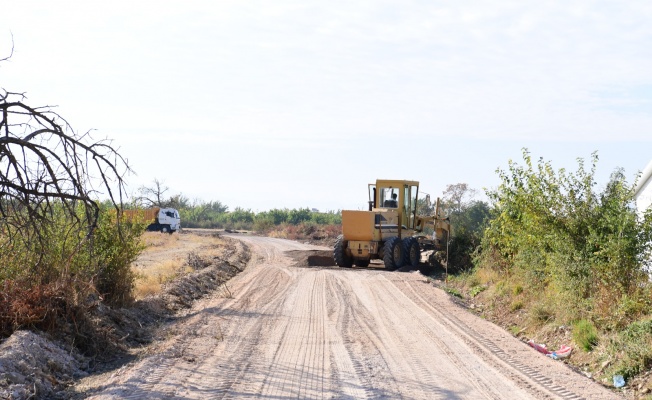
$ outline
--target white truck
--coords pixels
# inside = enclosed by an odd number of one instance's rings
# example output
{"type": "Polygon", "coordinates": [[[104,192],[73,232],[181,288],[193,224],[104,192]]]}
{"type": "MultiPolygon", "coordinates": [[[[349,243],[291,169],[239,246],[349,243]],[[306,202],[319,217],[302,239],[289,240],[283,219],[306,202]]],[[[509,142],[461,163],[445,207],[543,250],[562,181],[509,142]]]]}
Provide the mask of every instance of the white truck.
{"type": "Polygon", "coordinates": [[[155,208],[146,209],[124,210],[123,214],[126,219],[131,220],[136,218],[139,220],[150,223],[149,224],[146,229],[149,231],[158,231],[171,234],[181,229],[180,218],[178,211],[173,208],[165,208],[153,207],[155,208]]]}

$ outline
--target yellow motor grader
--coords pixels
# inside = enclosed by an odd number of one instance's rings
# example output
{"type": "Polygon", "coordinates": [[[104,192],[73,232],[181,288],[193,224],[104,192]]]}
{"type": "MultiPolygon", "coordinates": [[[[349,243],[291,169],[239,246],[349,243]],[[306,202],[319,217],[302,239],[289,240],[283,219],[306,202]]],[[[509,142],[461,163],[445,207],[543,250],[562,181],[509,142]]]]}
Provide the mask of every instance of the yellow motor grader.
{"type": "MultiPolygon", "coordinates": [[[[418,268],[422,251],[432,251],[442,259],[447,249],[450,229],[449,219],[442,216],[439,199],[437,199],[433,215],[417,215],[417,202],[419,198],[419,182],[403,180],[386,180],[382,179],[373,184],[369,184],[369,201],[368,211],[342,210],[342,234],[338,237],[334,247],[334,260],[338,266],[349,268],[353,266],[367,267],[372,259],[382,259],[387,270],[394,270],[405,265],[418,268]]],[[[429,194],[425,199],[427,206],[431,207],[429,194]]]]}

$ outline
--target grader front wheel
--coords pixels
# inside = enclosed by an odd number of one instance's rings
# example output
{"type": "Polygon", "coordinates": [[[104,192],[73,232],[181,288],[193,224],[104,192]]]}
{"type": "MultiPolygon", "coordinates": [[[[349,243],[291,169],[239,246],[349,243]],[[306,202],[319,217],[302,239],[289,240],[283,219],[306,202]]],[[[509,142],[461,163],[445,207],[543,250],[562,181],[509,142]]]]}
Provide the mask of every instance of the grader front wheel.
{"type": "Polygon", "coordinates": [[[333,257],[336,264],[337,265],[344,268],[351,268],[353,264],[353,259],[346,252],[347,242],[344,238],[343,235],[339,235],[335,243],[333,257]]]}

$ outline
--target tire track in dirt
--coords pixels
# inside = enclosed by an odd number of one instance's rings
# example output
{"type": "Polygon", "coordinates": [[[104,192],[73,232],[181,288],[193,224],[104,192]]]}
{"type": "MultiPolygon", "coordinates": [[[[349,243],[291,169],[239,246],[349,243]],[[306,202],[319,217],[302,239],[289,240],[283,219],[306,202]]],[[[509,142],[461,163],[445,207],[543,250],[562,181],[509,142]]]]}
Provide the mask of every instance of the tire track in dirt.
{"type": "MultiPolygon", "coordinates": [[[[541,367],[541,363],[529,363],[536,365],[529,366],[498,345],[498,336],[506,336],[510,339],[516,340],[502,330],[498,331],[498,335],[488,336],[490,332],[483,332],[471,327],[455,315],[443,312],[441,308],[437,308],[425,299],[425,292],[430,292],[432,288],[421,280],[411,281],[406,280],[396,284],[404,294],[413,300],[418,308],[425,310],[436,317],[448,332],[454,333],[454,337],[464,342],[489,364],[493,364],[508,379],[519,383],[520,387],[527,389],[535,398],[558,398],[566,400],[583,399],[582,395],[576,393],[575,389],[579,387],[581,392],[592,386],[593,390],[589,390],[588,398],[605,399],[618,398],[618,396],[583,377],[576,374],[571,370],[562,366],[562,374],[550,375],[549,368],[541,367]],[[559,375],[566,379],[556,379],[559,375]]],[[[530,353],[530,358],[536,360],[541,356],[528,348],[525,348],[525,353],[530,353]]],[[[483,320],[483,323],[492,328],[492,333],[496,333],[499,328],[483,320]]],[[[544,365],[555,364],[552,360],[545,359],[544,365]]],[[[469,313],[463,313],[467,319],[473,315],[469,313]]],[[[520,347],[526,346],[519,342],[520,347]]]]}
{"type": "Polygon", "coordinates": [[[466,346],[455,335],[442,335],[441,332],[451,333],[438,319],[434,319],[404,295],[393,282],[388,281],[383,275],[380,292],[390,297],[392,306],[397,307],[403,312],[402,321],[409,325],[402,328],[419,338],[411,342],[409,348],[402,343],[398,344],[409,356],[412,365],[418,366],[417,374],[419,381],[424,381],[434,385],[441,385],[442,378],[446,378],[446,371],[435,369],[433,364],[428,362],[425,365],[423,355],[430,354],[435,347],[457,370],[456,376],[463,376],[468,383],[475,389],[470,393],[479,392],[473,397],[492,399],[501,399],[506,397],[505,393],[510,393],[510,398],[529,398],[529,394],[513,383],[499,375],[499,370],[494,369],[496,365],[488,365],[477,359],[475,351],[466,346]],[[404,318],[407,314],[411,318],[404,318]],[[435,381],[434,377],[441,378],[435,381]]]}
{"type": "MultiPolygon", "coordinates": [[[[304,397],[316,397],[316,393],[306,393],[316,377],[323,376],[323,371],[318,371],[320,367],[309,362],[313,357],[311,352],[315,350],[314,345],[324,341],[323,331],[316,330],[316,321],[320,315],[320,310],[313,311],[320,296],[315,296],[316,286],[316,274],[310,274],[299,279],[295,288],[295,292],[283,311],[287,318],[287,323],[282,326],[278,334],[272,334],[271,338],[279,337],[280,339],[271,358],[270,377],[266,380],[261,394],[265,396],[277,397],[287,395],[294,397],[301,398],[304,391],[304,397]],[[312,319],[313,314],[317,317],[312,319]]],[[[276,341],[272,339],[271,345],[276,341]]]]}
{"type": "Polygon", "coordinates": [[[192,399],[275,398],[343,398],[347,399],[384,398],[428,399],[437,398],[479,399],[578,398],[580,393],[605,393],[569,389],[537,368],[524,365],[521,356],[512,356],[507,347],[520,349],[521,343],[505,334],[492,337],[483,332],[490,324],[454,306],[440,290],[424,283],[421,274],[391,272],[375,269],[293,268],[283,251],[311,249],[315,247],[278,239],[242,237],[255,255],[245,271],[228,283],[233,297],[214,296],[199,302],[178,327],[179,333],[162,352],[136,363],[106,385],[107,390],[93,398],[175,398],[192,399]]]}
{"type": "MultiPolygon", "coordinates": [[[[173,339],[164,352],[157,356],[149,357],[134,367],[132,374],[124,374],[127,378],[121,381],[119,377],[111,383],[109,389],[91,398],[95,399],[116,398],[172,398],[180,395],[187,398],[206,398],[205,393],[212,392],[217,388],[224,392],[240,377],[244,375],[254,349],[246,339],[261,337],[262,323],[260,318],[248,318],[246,307],[252,301],[263,301],[269,305],[258,312],[275,314],[274,305],[283,300],[284,288],[289,282],[289,275],[286,270],[272,268],[264,274],[254,273],[244,274],[242,281],[232,290],[242,290],[243,295],[233,299],[213,298],[218,304],[203,308],[199,305],[200,311],[195,310],[195,315],[190,317],[182,329],[184,333],[173,339]],[[224,350],[219,347],[244,349],[230,366],[236,366],[237,371],[227,370],[225,374],[213,374],[211,366],[220,358],[213,355],[224,350]],[[221,326],[231,319],[235,321],[229,325],[239,329],[239,333],[233,332],[222,332],[221,326]],[[267,300],[277,298],[276,302],[267,300]],[[235,379],[223,379],[235,376],[235,379]]],[[[277,260],[280,255],[275,251],[270,251],[267,255],[268,259],[277,260]]]]}
{"type": "Polygon", "coordinates": [[[193,361],[198,367],[185,377],[177,375],[179,383],[185,389],[177,393],[183,398],[193,399],[212,398],[238,398],[238,387],[251,370],[257,368],[256,347],[263,336],[264,320],[260,317],[277,313],[290,279],[288,274],[283,270],[273,269],[264,274],[251,277],[241,289],[242,295],[215,309],[214,318],[206,323],[226,326],[214,348],[206,348],[206,335],[199,336],[191,354],[200,358],[193,361]],[[247,307],[264,299],[267,305],[254,312],[249,311],[247,307]]]}
{"type": "MultiPolygon", "coordinates": [[[[238,293],[234,299],[228,303],[219,306],[220,310],[216,314],[221,317],[225,328],[224,339],[212,353],[210,357],[201,362],[195,373],[184,383],[191,389],[182,395],[186,398],[204,398],[208,395],[212,398],[239,398],[245,393],[260,393],[255,383],[260,380],[250,378],[268,370],[259,356],[259,348],[270,318],[279,314],[285,302],[291,282],[287,271],[274,267],[266,268],[263,274],[256,265],[253,271],[245,276],[242,282],[233,288],[234,292],[238,293]]],[[[265,262],[278,262],[279,256],[276,251],[267,251],[265,255],[265,262]]]]}
{"type": "MultiPolygon", "coordinates": [[[[270,278],[270,269],[277,270],[275,264],[284,261],[284,257],[273,250],[267,249],[264,257],[266,268],[253,274],[242,287],[243,293],[239,298],[248,300],[238,303],[238,309],[256,308],[264,304],[258,313],[265,317],[249,327],[244,320],[236,323],[237,332],[231,332],[232,337],[249,338],[249,340],[228,340],[216,349],[216,356],[206,359],[186,384],[196,393],[208,394],[215,398],[231,398],[262,395],[283,396],[289,394],[300,397],[318,398],[328,392],[325,388],[326,365],[325,360],[325,337],[323,315],[323,276],[306,276],[284,286],[279,290],[278,285],[268,285],[265,281],[270,278]],[[264,358],[264,348],[275,348],[276,357],[264,358]],[[281,339],[275,340],[276,334],[269,335],[265,328],[282,331],[281,339]],[[262,295],[258,289],[262,287],[268,288],[262,295]]],[[[279,275],[291,276],[286,270],[279,269],[279,275]]],[[[195,398],[191,393],[183,393],[183,398],[195,398]]],[[[223,312],[224,316],[234,315],[234,312],[223,312]]]]}
{"type": "MultiPolygon", "coordinates": [[[[482,375],[492,375],[496,372],[481,365],[472,370],[467,367],[474,359],[468,350],[462,352],[449,350],[441,341],[437,341],[438,326],[426,326],[422,320],[432,323],[429,316],[417,315],[411,310],[414,306],[392,283],[384,279],[382,272],[375,272],[376,276],[372,276],[362,280],[365,284],[360,286],[360,280],[356,280],[355,297],[346,299],[352,306],[348,313],[352,317],[344,324],[360,326],[353,332],[352,343],[360,342],[360,332],[364,333],[367,346],[372,343],[373,349],[352,346],[351,353],[376,353],[375,357],[362,358],[356,361],[361,372],[376,374],[380,372],[379,380],[376,376],[369,377],[367,385],[377,388],[380,383],[380,394],[384,397],[403,398],[449,398],[455,396],[455,392],[449,391],[446,387],[458,387],[470,398],[486,398],[490,399],[513,398],[528,398],[529,396],[513,384],[508,388],[511,396],[506,396],[501,387],[482,375]],[[443,362],[442,357],[446,358],[449,362],[443,362]],[[451,369],[451,365],[455,366],[456,371],[451,369]]],[[[347,286],[346,280],[342,279],[341,286],[347,286]]]]}
{"type": "Polygon", "coordinates": [[[349,280],[344,276],[333,275],[331,286],[334,300],[331,302],[333,310],[340,310],[336,323],[337,330],[343,334],[346,351],[356,374],[354,387],[359,385],[359,391],[364,390],[365,398],[398,398],[399,389],[397,383],[389,372],[389,367],[386,359],[387,355],[382,353],[382,346],[379,338],[375,335],[376,330],[372,318],[369,318],[370,310],[366,309],[357,296],[353,296],[353,290],[349,280]]]}

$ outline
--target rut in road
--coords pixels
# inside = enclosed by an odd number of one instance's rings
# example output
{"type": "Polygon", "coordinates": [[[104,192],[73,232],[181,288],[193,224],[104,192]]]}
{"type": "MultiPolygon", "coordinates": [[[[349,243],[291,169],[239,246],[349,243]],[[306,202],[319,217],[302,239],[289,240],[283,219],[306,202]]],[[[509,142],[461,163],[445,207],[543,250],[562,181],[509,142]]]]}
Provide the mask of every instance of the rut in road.
{"type": "Polygon", "coordinates": [[[287,250],[307,250],[315,247],[278,239],[243,237],[256,255],[246,270],[230,282],[231,299],[215,295],[197,303],[165,350],[142,360],[116,374],[94,398],[166,398],[199,399],[266,398],[270,399],[301,398],[375,399],[380,398],[433,399],[465,399],[614,398],[613,394],[549,359],[539,357],[521,343],[493,325],[459,309],[444,293],[428,284],[420,273],[387,272],[377,269],[295,268],[283,252],[287,250]],[[522,357],[535,357],[536,363],[523,364],[522,357]]]}

